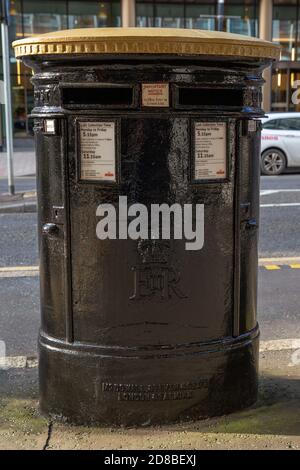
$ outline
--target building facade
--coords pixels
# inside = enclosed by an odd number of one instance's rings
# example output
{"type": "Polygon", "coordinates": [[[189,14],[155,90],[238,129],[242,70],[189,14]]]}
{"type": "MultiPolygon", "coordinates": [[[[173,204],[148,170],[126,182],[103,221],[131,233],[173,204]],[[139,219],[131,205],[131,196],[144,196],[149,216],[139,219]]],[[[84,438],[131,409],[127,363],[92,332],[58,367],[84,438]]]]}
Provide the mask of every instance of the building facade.
{"type": "MultiPolygon", "coordinates": [[[[294,91],[295,81],[300,80],[300,0],[167,0],[163,1],[153,0],[115,0],[109,1],[87,0],[10,0],[10,41],[17,39],[56,30],[74,28],[135,26],[140,27],[169,27],[217,30],[259,37],[279,43],[282,47],[281,60],[274,64],[273,69],[265,74],[266,83],[264,91],[264,106],[267,111],[300,111],[299,105],[293,104],[291,98],[294,91]]],[[[31,76],[28,70],[19,62],[15,60],[11,49],[11,67],[14,133],[15,137],[23,137],[30,135],[31,125],[26,117],[33,107],[33,90],[30,80],[31,76]]],[[[2,75],[2,59],[0,72],[2,75]]]]}

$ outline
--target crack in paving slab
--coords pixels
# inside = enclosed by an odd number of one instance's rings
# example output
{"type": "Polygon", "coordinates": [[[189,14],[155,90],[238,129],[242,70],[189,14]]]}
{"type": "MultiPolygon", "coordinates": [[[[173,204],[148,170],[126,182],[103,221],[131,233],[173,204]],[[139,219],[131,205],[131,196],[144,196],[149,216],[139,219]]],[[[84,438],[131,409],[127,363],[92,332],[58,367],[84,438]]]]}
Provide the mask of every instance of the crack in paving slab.
{"type": "Polygon", "coordinates": [[[53,423],[54,422],[50,421],[48,427],[48,432],[45,444],[43,447],[43,451],[48,450],[48,449],[50,445],[50,441],[52,436],[53,427],[53,423]]]}

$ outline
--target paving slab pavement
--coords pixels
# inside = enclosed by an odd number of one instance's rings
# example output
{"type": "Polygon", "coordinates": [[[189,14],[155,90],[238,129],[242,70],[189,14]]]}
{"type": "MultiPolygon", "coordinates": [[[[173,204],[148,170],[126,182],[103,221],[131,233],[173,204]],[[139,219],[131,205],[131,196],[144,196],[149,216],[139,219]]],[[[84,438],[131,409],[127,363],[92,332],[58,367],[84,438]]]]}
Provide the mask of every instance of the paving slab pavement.
{"type": "Polygon", "coordinates": [[[0,370],[0,449],[34,449],[57,450],[75,449],[136,450],[144,449],[151,450],[240,449],[283,449],[287,450],[300,449],[300,361],[295,360],[295,351],[291,350],[265,351],[261,353],[260,364],[260,381],[258,402],[253,406],[243,411],[226,416],[190,422],[162,426],[138,428],[119,428],[75,426],[50,421],[38,412],[37,368],[28,367],[21,369],[0,370]]]}
{"type": "MultiPolygon", "coordinates": [[[[24,147],[24,149],[16,149],[13,154],[13,160],[14,174],[16,177],[19,176],[34,175],[36,171],[36,164],[35,153],[33,149],[24,147]]],[[[0,152],[0,177],[4,177],[7,176],[7,157],[6,152],[0,152]]]]}

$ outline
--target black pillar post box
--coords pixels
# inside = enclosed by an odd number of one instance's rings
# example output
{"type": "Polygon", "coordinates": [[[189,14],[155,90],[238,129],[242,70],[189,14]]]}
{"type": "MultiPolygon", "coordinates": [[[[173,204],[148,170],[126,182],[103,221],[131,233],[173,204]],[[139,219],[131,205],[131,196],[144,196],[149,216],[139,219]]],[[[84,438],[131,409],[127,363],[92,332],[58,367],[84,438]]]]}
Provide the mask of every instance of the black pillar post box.
{"type": "Polygon", "coordinates": [[[256,400],[259,332],[256,316],[257,244],[259,197],[260,131],[262,72],[280,54],[277,46],[254,38],[216,32],[168,29],[99,29],[61,31],[14,42],[16,57],[33,69],[34,99],[33,116],[37,158],[41,300],[42,319],[39,343],[40,406],[43,413],[80,423],[150,424],[222,414],[251,405],[256,400]]]}

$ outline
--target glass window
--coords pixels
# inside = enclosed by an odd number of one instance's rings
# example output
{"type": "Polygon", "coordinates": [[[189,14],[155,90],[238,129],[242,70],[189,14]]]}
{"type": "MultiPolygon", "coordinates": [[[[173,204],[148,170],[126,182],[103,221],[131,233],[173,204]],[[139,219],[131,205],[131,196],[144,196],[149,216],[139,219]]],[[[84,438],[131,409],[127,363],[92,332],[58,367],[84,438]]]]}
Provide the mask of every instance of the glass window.
{"type": "Polygon", "coordinates": [[[300,72],[299,70],[291,69],[290,72],[290,77],[289,98],[289,105],[288,109],[289,111],[300,112],[300,85],[299,87],[300,81],[300,72]]]}
{"type": "Polygon", "coordinates": [[[216,30],[216,3],[214,0],[210,1],[208,0],[200,3],[199,0],[187,0],[185,10],[185,27],[195,29],[216,30]]]}
{"type": "Polygon", "coordinates": [[[282,118],[280,119],[273,119],[263,124],[263,129],[284,130],[300,130],[300,118],[282,118]]]}
{"type": "Polygon", "coordinates": [[[12,101],[13,125],[14,135],[20,137],[25,137],[29,134],[30,126],[32,127],[32,122],[28,120],[28,115],[31,111],[33,106],[33,94],[32,85],[30,81],[31,76],[27,68],[19,61],[15,61],[11,63],[11,67],[12,101]]]}
{"type": "Polygon", "coordinates": [[[273,70],[272,77],[272,111],[286,111],[287,105],[287,97],[288,79],[286,70],[273,70]]]}
{"type": "Polygon", "coordinates": [[[262,125],[263,129],[278,129],[278,121],[277,119],[273,119],[269,121],[268,121],[262,125]]]}
{"type": "Polygon", "coordinates": [[[289,111],[300,112],[300,89],[299,85],[300,81],[300,71],[296,69],[277,69],[273,70],[272,79],[272,110],[277,111],[289,111]]]}
{"type": "Polygon", "coordinates": [[[288,0],[288,2],[284,2],[284,4],[282,0],[274,0],[273,11],[273,41],[278,43],[282,46],[281,55],[281,60],[295,60],[296,55],[295,46],[296,48],[297,26],[297,7],[296,0],[288,0]]]}
{"type": "MultiPolygon", "coordinates": [[[[10,5],[10,23],[8,31],[9,31],[9,35],[10,43],[16,39],[22,38],[23,36],[22,12],[22,1],[20,0],[11,0],[10,5]]],[[[13,52],[11,49],[11,53],[13,54],[13,52]]]]}
{"type": "Polygon", "coordinates": [[[120,1],[105,2],[93,1],[87,1],[83,2],[78,0],[73,0],[68,2],[68,27],[71,28],[103,27],[121,27],[120,1]]]}
{"type": "Polygon", "coordinates": [[[136,26],[141,27],[153,27],[154,25],[154,2],[151,0],[145,0],[143,1],[137,1],[136,4],[136,26]]]}
{"type": "Polygon", "coordinates": [[[56,30],[67,29],[68,25],[67,20],[67,2],[62,0],[56,1],[45,1],[23,0],[23,20],[24,36],[30,36],[34,34],[40,34],[56,30]]]}
{"type": "Polygon", "coordinates": [[[225,3],[220,3],[216,0],[179,0],[175,1],[141,0],[137,0],[136,6],[137,26],[174,27],[213,30],[218,29],[248,35],[257,36],[258,30],[258,0],[225,0],[225,3]]]}
{"type": "Polygon", "coordinates": [[[257,0],[225,0],[224,9],[224,30],[228,32],[252,36],[258,36],[258,11],[257,0]]]}
{"type": "Polygon", "coordinates": [[[184,28],[184,3],[178,0],[177,2],[155,2],[155,18],[154,25],[155,27],[180,28],[184,28]]]}
{"type": "Polygon", "coordinates": [[[285,118],[277,120],[279,121],[278,126],[277,128],[281,130],[300,130],[300,119],[296,118],[285,118]]]}
{"type": "MultiPolygon", "coordinates": [[[[31,124],[27,117],[30,113],[32,108],[32,86],[30,82],[31,73],[29,69],[23,65],[20,61],[16,61],[12,47],[10,49],[10,60],[12,105],[13,127],[14,136],[21,137],[26,137],[29,131],[29,127],[31,124]]],[[[8,30],[9,36],[9,43],[24,36],[23,18],[22,11],[22,0],[10,0],[10,22],[8,30]]],[[[2,59],[0,61],[0,79],[3,80],[2,59]]],[[[4,122],[4,107],[2,107],[0,121],[4,122]]],[[[5,132],[4,128],[1,132],[5,132]]],[[[1,48],[1,55],[2,53],[2,46],[1,48]]]]}
{"type": "MultiPolygon", "coordinates": [[[[23,37],[22,16],[22,0],[11,0],[9,14],[10,12],[10,22],[8,30],[10,49],[10,56],[14,58],[14,52],[11,44],[14,40],[19,39],[23,37]]],[[[2,46],[0,50],[0,54],[2,57],[2,46]]],[[[0,38],[0,46],[1,44],[1,36],[0,38]]],[[[2,68],[2,63],[1,66],[2,68]]]]}
{"type": "MultiPolygon", "coordinates": [[[[10,43],[14,40],[19,38],[68,28],[112,26],[121,26],[120,4],[120,0],[100,2],[96,0],[92,1],[66,0],[49,0],[45,1],[37,0],[10,0],[10,20],[9,33],[10,43]]],[[[11,48],[11,58],[12,104],[13,111],[14,131],[15,136],[27,136],[33,123],[26,117],[30,113],[33,107],[33,89],[30,80],[31,77],[30,70],[20,62],[15,60],[13,52],[11,48]]],[[[2,65],[1,60],[0,69],[0,74],[2,65]]]]}

